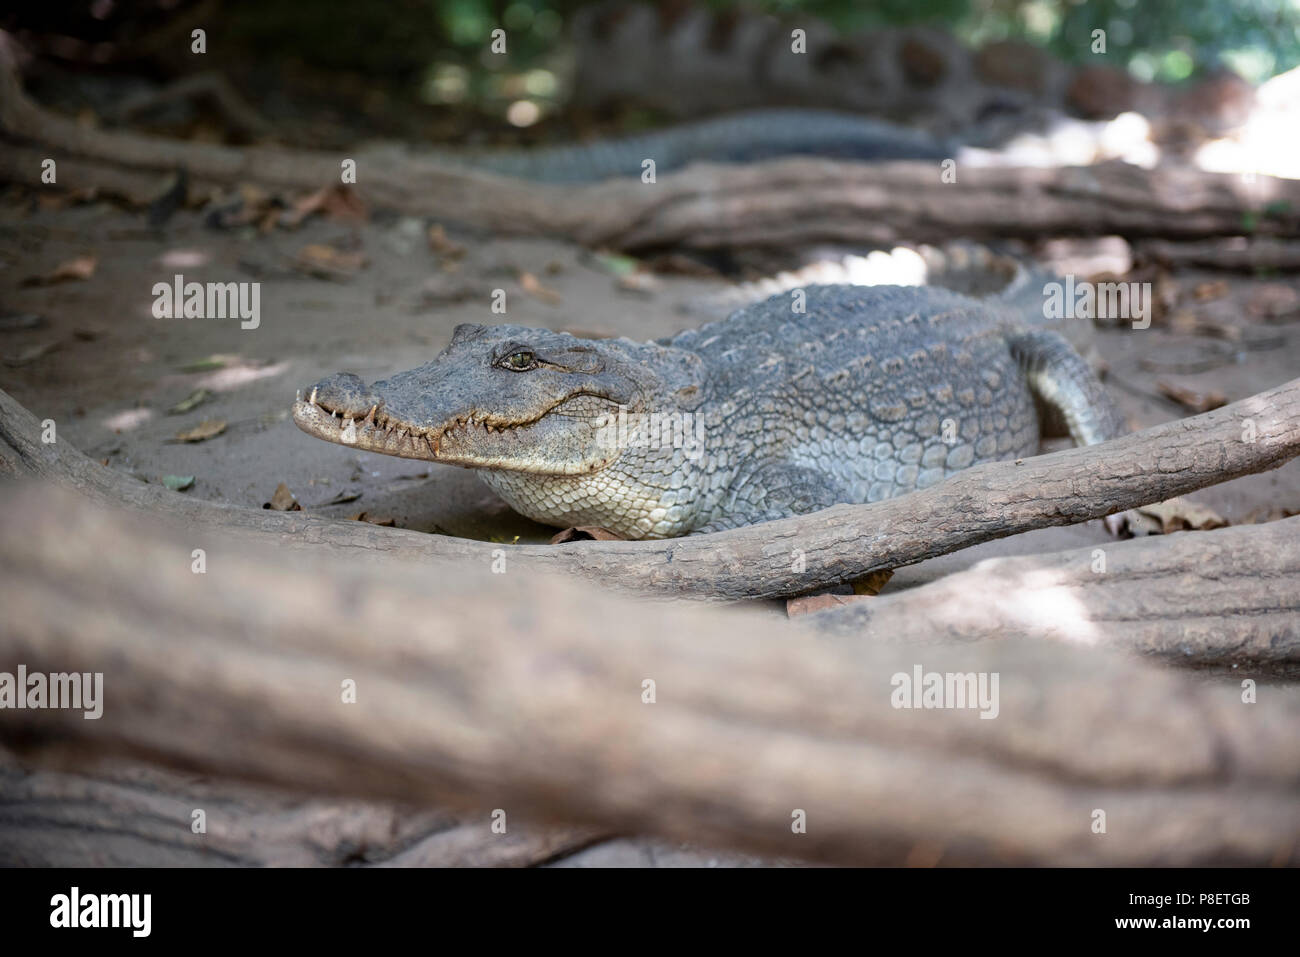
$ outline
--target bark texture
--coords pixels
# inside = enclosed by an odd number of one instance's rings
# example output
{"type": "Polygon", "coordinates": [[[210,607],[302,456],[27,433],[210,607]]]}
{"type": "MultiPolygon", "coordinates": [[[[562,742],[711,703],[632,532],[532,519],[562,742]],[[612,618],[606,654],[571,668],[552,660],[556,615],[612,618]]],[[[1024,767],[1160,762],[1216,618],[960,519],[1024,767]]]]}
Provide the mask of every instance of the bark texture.
{"type": "Polygon", "coordinates": [[[73,710],[13,710],[2,715],[0,740],[29,760],[77,771],[88,756],[144,760],[190,772],[246,779],[321,795],[507,810],[511,816],[618,833],[651,833],[760,853],[838,863],[1179,864],[1300,862],[1300,699],[1261,684],[1258,703],[1244,703],[1238,678],[1208,682],[1098,649],[1018,639],[925,649],[860,641],[817,641],[790,623],[719,608],[642,602],[561,578],[515,570],[503,576],[460,566],[431,570],[388,559],[350,563],[228,541],[210,528],[160,535],[145,515],[107,511],[68,493],[8,485],[0,533],[0,670],[103,672],[105,714],[92,722],[73,710]],[[898,709],[891,704],[896,679],[920,665],[927,671],[999,675],[995,720],[982,720],[973,709],[898,709]],[[194,547],[206,549],[206,572],[193,571],[194,547]],[[356,682],[356,703],[342,700],[346,681],[356,682]]]}

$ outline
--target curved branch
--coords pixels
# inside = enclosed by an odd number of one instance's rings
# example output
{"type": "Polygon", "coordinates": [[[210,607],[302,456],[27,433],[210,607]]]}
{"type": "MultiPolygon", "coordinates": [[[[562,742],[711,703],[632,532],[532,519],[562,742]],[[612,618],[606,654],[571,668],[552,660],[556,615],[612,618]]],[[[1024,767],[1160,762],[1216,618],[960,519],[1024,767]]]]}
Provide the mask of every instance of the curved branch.
{"type": "Polygon", "coordinates": [[[902,497],[865,505],[841,505],[816,513],[714,534],[647,542],[576,542],[560,546],[534,545],[506,546],[331,519],[306,513],[254,510],[189,498],[130,478],[98,464],[64,443],[42,445],[38,420],[0,390],[0,473],[33,474],[71,486],[108,504],[125,504],[192,525],[223,528],[274,539],[289,548],[360,548],[420,560],[443,558],[487,568],[500,556],[528,568],[570,571],[601,582],[644,592],[726,599],[782,597],[855,580],[875,571],[902,566],[983,542],[1038,528],[1084,522],[1279,466],[1300,453],[1300,383],[1300,378],[1214,411],[1164,424],[1099,445],[969,468],[932,487],[902,497]]]}

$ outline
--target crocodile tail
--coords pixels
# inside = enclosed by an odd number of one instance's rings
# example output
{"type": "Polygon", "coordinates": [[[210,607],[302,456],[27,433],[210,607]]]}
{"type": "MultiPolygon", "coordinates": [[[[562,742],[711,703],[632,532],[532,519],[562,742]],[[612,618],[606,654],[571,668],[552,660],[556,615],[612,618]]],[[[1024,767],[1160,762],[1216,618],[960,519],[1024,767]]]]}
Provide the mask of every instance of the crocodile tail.
{"type": "Polygon", "coordinates": [[[1044,313],[1044,286],[1059,279],[1053,273],[977,243],[955,240],[940,246],[898,246],[889,251],[875,251],[865,255],[822,255],[805,266],[732,287],[711,297],[683,304],[682,311],[701,318],[723,319],[736,309],[802,287],[828,284],[938,286],[995,304],[1007,314],[1010,327],[1052,328],[1062,333],[1096,371],[1103,365],[1093,343],[1093,330],[1090,320],[1049,320],[1044,313]]]}
{"type": "Polygon", "coordinates": [[[1123,420],[1112,400],[1091,368],[1058,331],[1046,328],[1021,328],[1008,336],[1008,345],[1019,364],[1036,402],[1044,432],[1049,435],[1057,433],[1056,425],[1063,425],[1066,433],[1079,445],[1091,445],[1106,441],[1124,433],[1123,420]]]}

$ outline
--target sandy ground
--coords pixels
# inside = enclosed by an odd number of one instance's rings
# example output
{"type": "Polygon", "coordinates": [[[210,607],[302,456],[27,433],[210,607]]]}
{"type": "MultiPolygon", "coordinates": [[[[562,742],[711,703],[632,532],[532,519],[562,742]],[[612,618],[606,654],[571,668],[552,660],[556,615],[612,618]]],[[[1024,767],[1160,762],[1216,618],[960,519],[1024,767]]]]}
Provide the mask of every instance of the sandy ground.
{"type": "MultiPolygon", "coordinates": [[[[11,196],[0,207],[0,316],[40,316],[39,323],[0,319],[0,385],[40,417],[56,420],[59,438],[146,482],[159,482],[165,474],[196,477],[188,495],[260,508],[283,481],[305,507],[344,517],[364,511],[424,531],[499,540],[546,540],[554,531],[517,516],[469,471],[354,451],[311,438],[293,426],[289,413],[295,390],[340,369],[370,380],[423,362],[442,349],[456,323],[503,321],[489,310],[489,290],[506,288],[510,323],[648,339],[698,324],[679,307],[724,287],[724,281],[663,275],[650,295],[629,293],[585,250],[549,240],[510,240],[451,233],[466,251],[454,273],[427,245],[425,222],[389,215],[354,228],[312,219],[297,231],[220,231],[205,226],[199,214],[179,213],[161,233],[146,230],[140,217],[103,203],[34,212],[11,196]],[[153,285],[178,273],[188,281],[261,281],[261,326],[246,331],[234,320],[154,318],[153,285]],[[370,264],[346,282],[309,277],[288,265],[299,249],[313,242],[365,251],[370,264]],[[98,257],[92,278],[49,285],[23,284],[87,253],[98,257]],[[175,441],[176,434],[213,418],[228,423],[220,436],[193,444],[175,441]],[[430,301],[424,291],[429,281],[441,288],[462,286],[470,295],[460,302],[430,301]],[[520,287],[519,272],[529,272],[560,299],[547,302],[520,287]],[[213,397],[185,414],[167,412],[200,388],[213,397]]],[[[1168,401],[1152,397],[1154,376],[1141,360],[1198,348],[1194,338],[1153,331],[1103,332],[1099,348],[1113,369],[1112,391],[1135,428],[1149,426],[1181,414],[1168,401]]],[[[1300,330],[1293,324],[1268,324],[1274,342],[1197,374],[1162,374],[1163,378],[1197,389],[1218,389],[1232,401],[1293,378],[1300,369],[1300,330]]],[[[1016,536],[900,570],[888,588],[901,589],[970,565],[981,557],[1055,550],[1110,540],[1099,522],[1016,536]]],[[[561,866],[749,866],[769,861],[650,840],[623,839],[601,843],[561,860],[561,866]]],[[[1235,523],[1272,508],[1300,509],[1300,462],[1207,490],[1196,497],[1235,523]]],[[[1204,314],[1241,315],[1245,299],[1262,280],[1235,278],[1226,298],[1192,306],[1204,314]]],[[[1186,291],[1209,277],[1178,276],[1186,291]]]]}

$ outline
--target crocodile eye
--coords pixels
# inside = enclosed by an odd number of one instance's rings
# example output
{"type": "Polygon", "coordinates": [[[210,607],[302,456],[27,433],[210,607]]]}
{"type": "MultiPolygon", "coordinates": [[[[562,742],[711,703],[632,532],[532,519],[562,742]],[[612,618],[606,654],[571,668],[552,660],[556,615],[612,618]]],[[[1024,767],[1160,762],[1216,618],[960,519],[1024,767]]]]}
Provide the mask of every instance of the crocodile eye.
{"type": "Polygon", "coordinates": [[[498,364],[507,369],[514,371],[526,371],[533,368],[536,364],[536,356],[530,351],[520,351],[511,354],[499,360],[498,364]]]}

